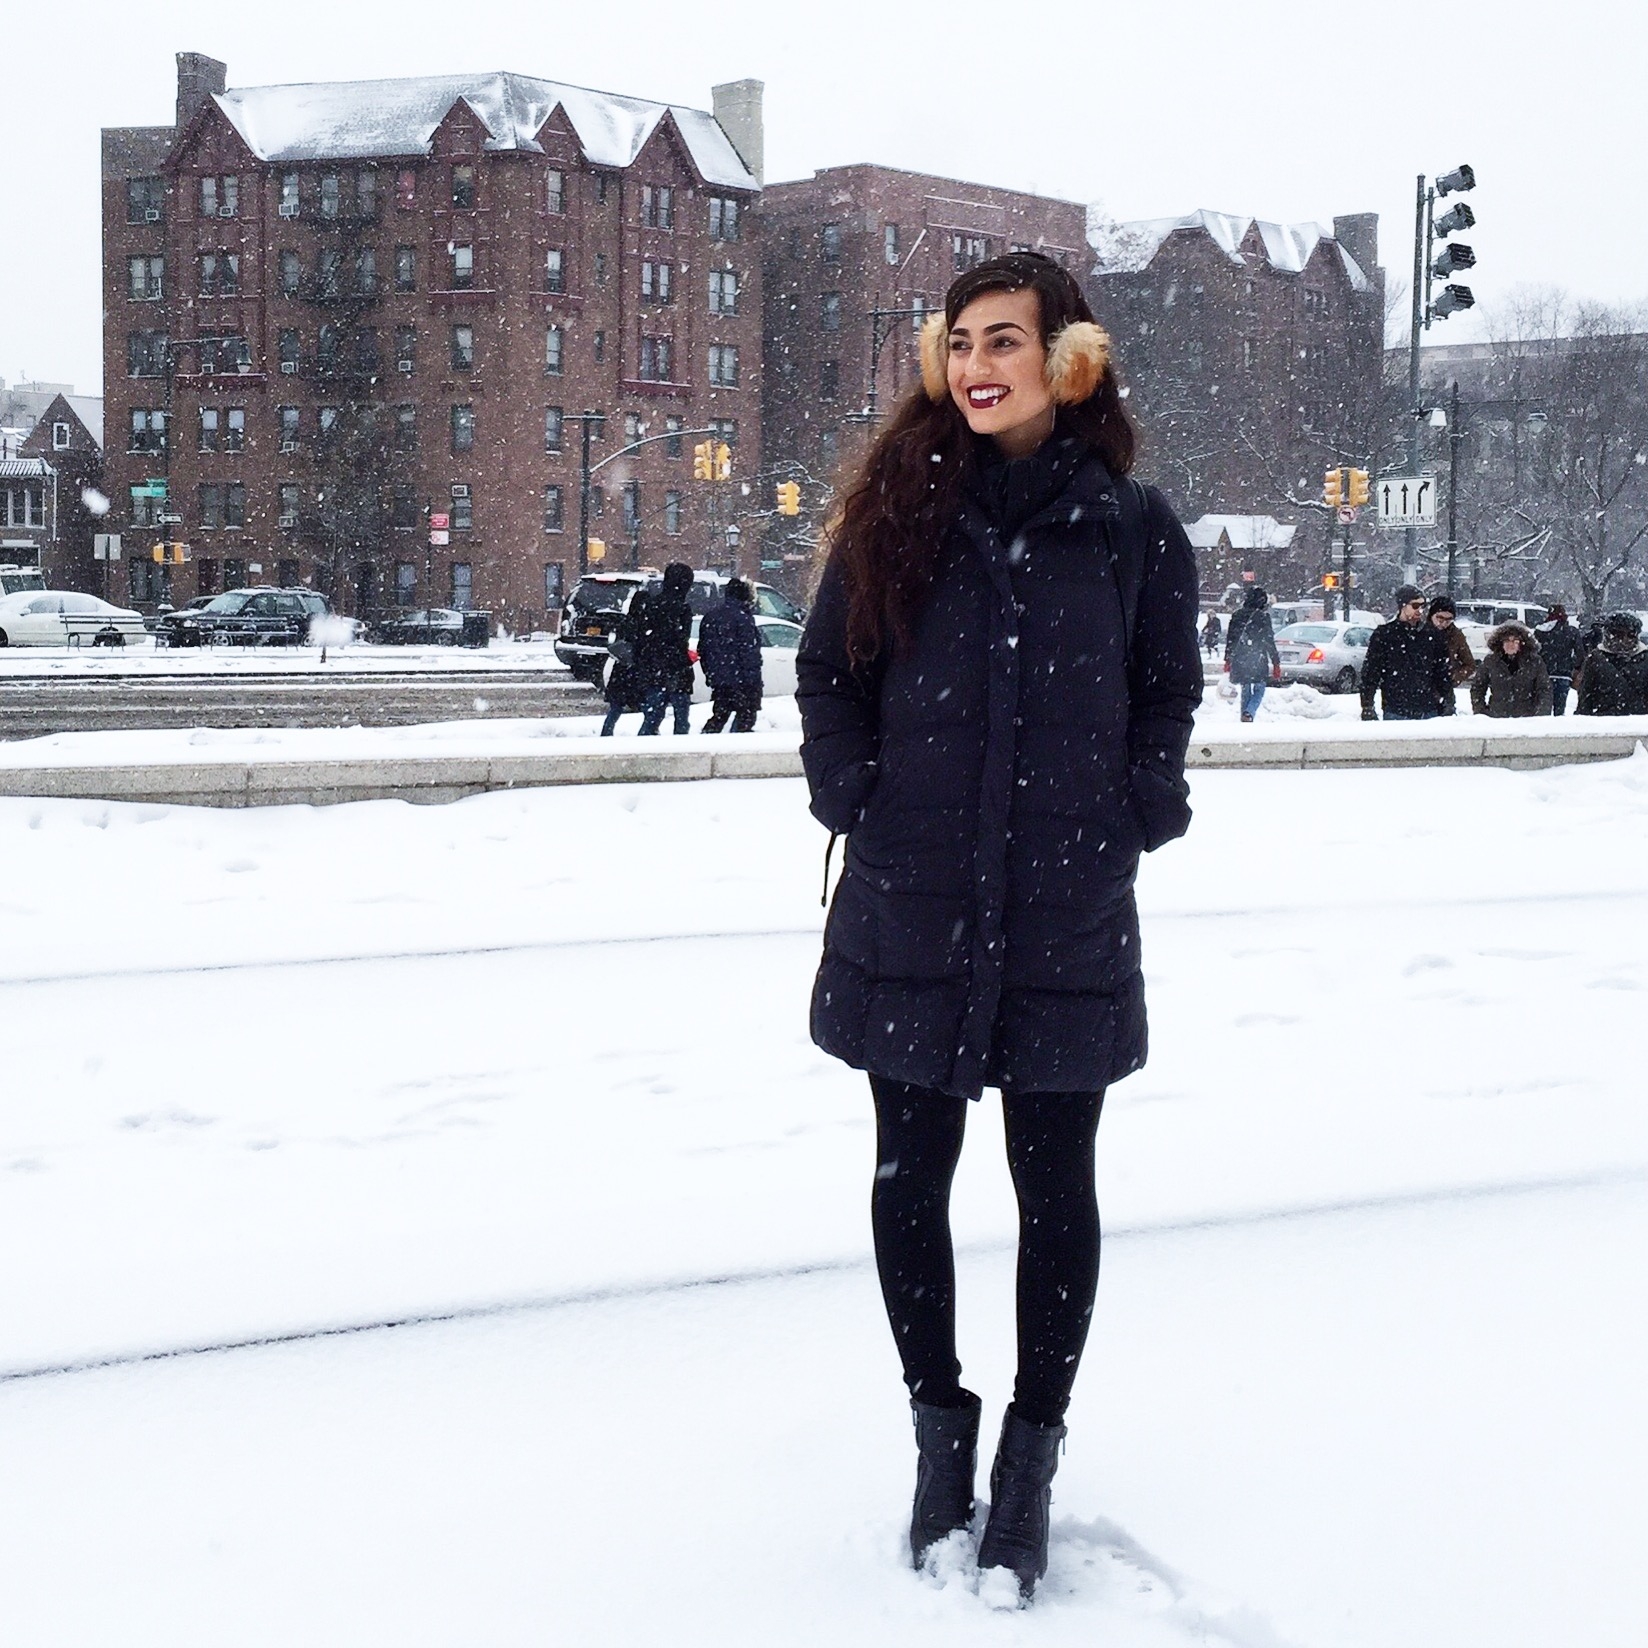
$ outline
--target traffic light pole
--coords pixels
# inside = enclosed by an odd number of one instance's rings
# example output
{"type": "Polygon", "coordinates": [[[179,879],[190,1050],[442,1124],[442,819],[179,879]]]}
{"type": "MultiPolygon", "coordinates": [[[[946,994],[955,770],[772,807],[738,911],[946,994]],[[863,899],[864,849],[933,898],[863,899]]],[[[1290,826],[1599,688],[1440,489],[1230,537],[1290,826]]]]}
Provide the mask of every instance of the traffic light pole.
{"type": "Polygon", "coordinates": [[[1459,421],[1459,386],[1456,378],[1451,384],[1449,422],[1449,476],[1446,592],[1451,599],[1455,592],[1457,545],[1457,501],[1459,450],[1464,438],[1459,421]]]}
{"type": "MultiPolygon", "coordinates": [[[[1420,361],[1421,339],[1425,316],[1425,291],[1429,196],[1425,177],[1422,173],[1417,180],[1409,367],[1409,424],[1407,436],[1406,471],[1410,476],[1419,474],[1420,454],[1420,361]]],[[[1416,527],[1404,528],[1404,576],[1410,581],[1415,577],[1418,559],[1418,536],[1416,527]]]]}
{"type": "Polygon", "coordinates": [[[1345,521],[1343,531],[1342,586],[1342,618],[1347,623],[1351,620],[1352,604],[1351,586],[1352,580],[1352,524],[1345,521]]]}

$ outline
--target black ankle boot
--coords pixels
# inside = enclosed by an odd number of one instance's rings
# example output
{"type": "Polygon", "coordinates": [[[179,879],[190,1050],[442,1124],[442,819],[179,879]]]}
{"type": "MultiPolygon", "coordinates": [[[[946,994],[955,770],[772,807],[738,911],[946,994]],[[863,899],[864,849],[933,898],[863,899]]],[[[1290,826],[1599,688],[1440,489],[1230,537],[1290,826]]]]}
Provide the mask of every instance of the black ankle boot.
{"type": "Polygon", "coordinates": [[[1009,1407],[1005,1416],[998,1450],[991,1472],[991,1506],[978,1557],[980,1572],[996,1567],[1007,1568],[1017,1575],[1021,1596],[1028,1598],[1047,1569],[1050,1516],[1051,1484],[1066,1431],[1064,1425],[1040,1426],[1020,1417],[1009,1407]]]}
{"type": "Polygon", "coordinates": [[[969,1528],[974,1508],[974,1484],[981,1405],[979,1397],[963,1391],[964,1403],[958,1407],[940,1407],[911,1400],[919,1457],[910,1536],[912,1563],[919,1570],[930,1548],[944,1540],[953,1530],[969,1528]]]}

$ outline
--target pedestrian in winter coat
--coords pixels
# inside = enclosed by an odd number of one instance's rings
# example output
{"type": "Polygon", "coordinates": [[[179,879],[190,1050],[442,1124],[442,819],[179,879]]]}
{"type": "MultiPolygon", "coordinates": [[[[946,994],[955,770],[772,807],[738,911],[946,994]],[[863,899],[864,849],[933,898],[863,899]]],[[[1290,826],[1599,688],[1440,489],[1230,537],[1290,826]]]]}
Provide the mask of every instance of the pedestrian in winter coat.
{"type": "Polygon", "coordinates": [[[1550,712],[1550,680],[1531,631],[1519,622],[1508,622],[1497,627],[1487,638],[1488,653],[1474,673],[1470,688],[1473,713],[1497,718],[1547,716],[1550,712]]]}
{"type": "Polygon", "coordinates": [[[1202,631],[1202,644],[1209,657],[1215,654],[1223,637],[1223,627],[1217,613],[1209,610],[1202,631]]]}
{"type": "Polygon", "coordinates": [[[629,712],[640,712],[643,708],[643,694],[635,676],[632,663],[628,661],[632,656],[631,646],[615,632],[612,664],[606,675],[603,691],[608,707],[600,736],[612,736],[622,715],[629,712]]]}
{"type": "Polygon", "coordinates": [[[1551,607],[1548,622],[1535,627],[1534,634],[1551,683],[1551,713],[1555,716],[1565,715],[1569,690],[1583,660],[1585,648],[1581,634],[1569,620],[1564,605],[1556,604],[1551,607]]]}
{"type": "Polygon", "coordinates": [[[1477,664],[1468,642],[1456,624],[1456,609],[1452,598],[1444,594],[1433,597],[1428,610],[1429,620],[1443,638],[1449,653],[1451,686],[1439,702],[1439,714],[1456,714],[1457,706],[1454,688],[1468,684],[1474,676],[1477,664]]]}
{"type": "Polygon", "coordinates": [[[1584,715],[1648,715],[1648,651],[1640,643],[1642,621],[1632,612],[1613,613],[1603,621],[1601,644],[1586,657],[1579,679],[1576,713],[1584,715]]]}
{"type": "Polygon", "coordinates": [[[666,566],[661,586],[649,586],[634,597],[617,629],[615,657],[627,652],[635,694],[639,696],[643,714],[640,736],[658,735],[666,709],[672,710],[676,735],[689,732],[688,715],[693,687],[693,665],[690,651],[691,613],[686,595],[693,583],[692,568],[679,562],[666,566]]]}
{"type": "Polygon", "coordinates": [[[703,726],[704,733],[720,733],[731,719],[734,733],[752,732],[762,700],[763,685],[760,635],[753,617],[754,591],[744,579],[733,577],[725,584],[724,599],[701,620],[698,651],[700,663],[713,694],[712,714],[703,726]]]}
{"type": "Polygon", "coordinates": [[[1073,277],[1044,255],[1015,252],[960,275],[921,335],[922,380],[877,439],[843,505],[797,662],[804,762],[816,818],[848,841],[812,1003],[812,1034],[820,1047],[869,1074],[878,1130],[872,1221],[880,1282],[912,1401],[920,1461],[910,1537],[914,1562],[970,1522],[981,1401],[959,1383],[948,1197],[970,1100],[986,1085],[1002,1089],[1009,1162],[1020,1205],[1017,1378],[1001,1434],[978,1565],[1010,1569],[1027,1595],[1046,1567],[1050,1485],[1095,1294],[1099,1248],[1093,1146],[1105,1088],[1145,1061],[1145,1017],[1133,888],[1139,854],[1183,834],[1190,820],[1183,761],[1201,685],[1194,555],[1162,495],[1129,479],[1134,441],[1103,334],[1073,277]]]}
{"type": "Polygon", "coordinates": [[[1451,665],[1447,645],[1435,626],[1426,620],[1426,602],[1422,592],[1413,585],[1402,585],[1396,593],[1397,617],[1374,630],[1367,650],[1361,684],[1362,720],[1377,720],[1376,698],[1382,697],[1384,720],[1433,719],[1443,713],[1442,704],[1453,692],[1451,665]]]}
{"type": "Polygon", "coordinates": [[[1252,722],[1263,699],[1267,683],[1280,677],[1280,658],[1275,642],[1271,619],[1266,609],[1269,597],[1263,588],[1254,585],[1246,592],[1242,608],[1232,615],[1227,632],[1225,659],[1230,679],[1240,689],[1240,717],[1243,722],[1252,722]]]}

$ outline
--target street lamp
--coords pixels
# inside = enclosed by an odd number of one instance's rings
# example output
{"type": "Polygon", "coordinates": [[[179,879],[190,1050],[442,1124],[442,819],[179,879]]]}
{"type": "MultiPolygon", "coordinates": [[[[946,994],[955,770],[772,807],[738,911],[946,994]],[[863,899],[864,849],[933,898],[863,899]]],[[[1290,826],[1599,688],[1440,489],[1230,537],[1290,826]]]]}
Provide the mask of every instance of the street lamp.
{"type": "Polygon", "coordinates": [[[737,571],[737,559],[742,533],[736,521],[728,524],[725,530],[725,538],[728,554],[728,575],[735,575],[737,571]]]}

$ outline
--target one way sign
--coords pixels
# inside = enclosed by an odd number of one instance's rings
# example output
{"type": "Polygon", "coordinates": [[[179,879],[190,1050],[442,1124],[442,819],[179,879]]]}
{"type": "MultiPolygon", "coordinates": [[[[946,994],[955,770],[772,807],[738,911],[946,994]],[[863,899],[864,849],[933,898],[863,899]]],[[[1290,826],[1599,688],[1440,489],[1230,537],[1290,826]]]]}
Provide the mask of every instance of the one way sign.
{"type": "Polygon", "coordinates": [[[1436,523],[1436,477],[1432,475],[1386,476],[1380,478],[1376,486],[1377,524],[1382,528],[1434,527],[1436,523]]]}

